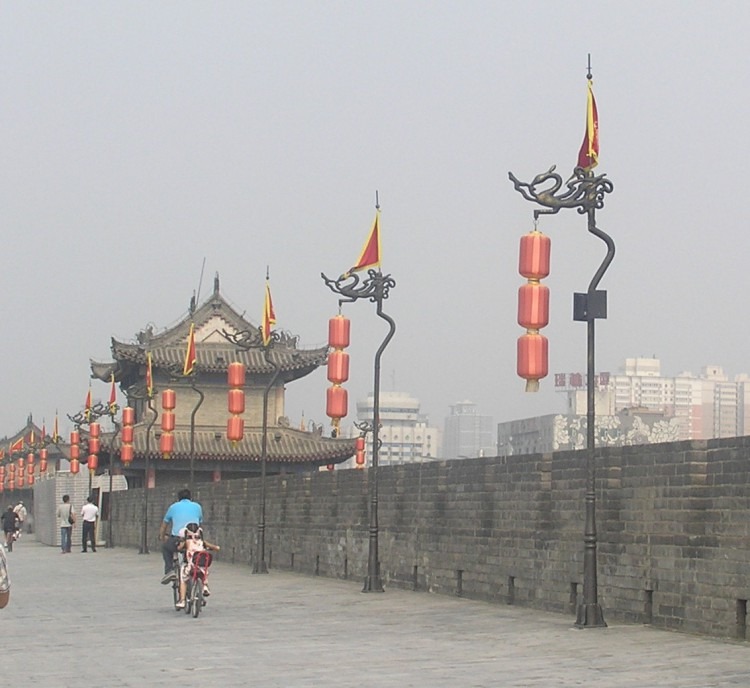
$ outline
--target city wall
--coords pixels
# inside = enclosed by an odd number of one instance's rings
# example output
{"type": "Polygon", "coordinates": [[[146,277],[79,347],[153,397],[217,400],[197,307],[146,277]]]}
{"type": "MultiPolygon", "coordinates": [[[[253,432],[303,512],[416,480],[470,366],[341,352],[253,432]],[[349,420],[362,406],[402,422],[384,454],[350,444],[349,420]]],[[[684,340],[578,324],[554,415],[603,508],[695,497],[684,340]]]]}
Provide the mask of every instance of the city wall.
{"type": "MultiPolygon", "coordinates": [[[[572,452],[437,462],[379,468],[379,555],[383,584],[572,614],[582,598],[585,452],[572,452]]],[[[660,627],[716,636],[745,638],[750,582],[750,437],[603,449],[597,458],[598,591],[605,619],[649,623],[660,627]]],[[[266,561],[269,567],[363,581],[367,571],[369,532],[368,471],[344,470],[268,477],[266,496],[266,561]]],[[[199,485],[195,494],[204,506],[208,538],[222,545],[221,558],[241,565],[254,562],[260,499],[258,478],[199,485]]],[[[138,547],[140,543],[143,508],[143,489],[114,494],[114,545],[138,547]]],[[[156,552],[159,521],[174,496],[174,486],[149,491],[149,547],[156,552]]]]}

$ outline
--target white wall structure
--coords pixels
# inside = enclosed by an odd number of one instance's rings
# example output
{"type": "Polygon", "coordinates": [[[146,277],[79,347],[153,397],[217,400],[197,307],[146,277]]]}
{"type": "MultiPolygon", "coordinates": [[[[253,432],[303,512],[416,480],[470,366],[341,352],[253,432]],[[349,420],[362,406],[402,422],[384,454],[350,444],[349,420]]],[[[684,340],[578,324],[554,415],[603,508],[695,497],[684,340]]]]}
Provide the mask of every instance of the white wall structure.
{"type": "MultiPolygon", "coordinates": [[[[420,401],[406,392],[380,392],[380,424],[379,437],[381,444],[378,456],[379,465],[396,465],[437,459],[440,455],[440,429],[429,426],[429,419],[420,412],[420,401]]],[[[374,397],[370,395],[365,399],[357,402],[357,421],[372,423],[374,414],[374,397]]],[[[368,433],[366,445],[366,465],[370,465],[372,454],[372,433],[368,433]]],[[[354,460],[349,460],[344,466],[352,465],[354,460]]]]}

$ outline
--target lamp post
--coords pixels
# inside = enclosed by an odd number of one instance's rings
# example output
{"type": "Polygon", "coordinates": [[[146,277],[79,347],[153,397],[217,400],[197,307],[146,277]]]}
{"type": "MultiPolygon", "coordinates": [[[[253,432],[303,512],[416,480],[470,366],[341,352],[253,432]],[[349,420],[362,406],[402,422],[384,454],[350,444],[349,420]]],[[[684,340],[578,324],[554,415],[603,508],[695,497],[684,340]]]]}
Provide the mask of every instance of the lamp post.
{"type": "Polygon", "coordinates": [[[205,394],[195,386],[195,380],[191,380],[191,388],[198,394],[199,398],[191,413],[190,424],[190,486],[191,494],[193,494],[195,489],[194,480],[195,445],[195,418],[198,411],[204,400],[205,394]]]}
{"type": "Polygon", "coordinates": [[[145,447],[144,486],[144,495],[142,507],[142,527],[141,546],[138,554],[149,554],[148,541],[148,502],[149,484],[150,462],[150,438],[153,426],[156,421],[158,414],[153,406],[153,399],[152,394],[147,391],[146,397],[147,401],[146,408],[153,415],[146,428],[145,447]]]}
{"type": "Polygon", "coordinates": [[[378,460],[380,444],[379,436],[380,422],[380,370],[382,354],[395,333],[395,321],[383,311],[383,301],[388,298],[390,289],[396,286],[395,280],[389,275],[383,275],[380,270],[368,269],[366,279],[361,280],[356,273],[345,274],[335,280],[331,280],[321,273],[322,278],[327,286],[335,293],[341,296],[339,304],[365,299],[376,303],[376,314],[388,323],[389,329],[383,341],[377,350],[374,361],[373,409],[372,436],[372,463],[368,477],[370,502],[369,529],[368,571],[362,592],[384,592],[380,574],[378,556],[378,460]]]}
{"type": "Polygon", "coordinates": [[[535,223],[541,214],[554,214],[563,209],[570,208],[587,215],[589,232],[604,241],[607,249],[606,255],[589,284],[587,292],[574,294],[574,320],[587,322],[587,441],[585,502],[583,602],[578,606],[576,626],[580,628],[606,627],[601,607],[598,602],[597,579],[597,535],[595,513],[595,480],[596,476],[595,427],[595,320],[607,318],[606,291],[596,289],[614,257],[615,247],[613,240],[596,225],[596,210],[604,208],[604,195],[613,191],[613,184],[604,174],[594,175],[593,171],[578,167],[574,168],[572,176],[564,184],[561,175],[556,172],[554,165],[547,172],[539,174],[529,183],[521,182],[509,171],[509,176],[515,188],[526,199],[544,207],[533,211],[535,223]]]}
{"type": "Polygon", "coordinates": [[[253,567],[252,574],[268,574],[268,569],[265,558],[266,501],[267,450],[268,430],[268,400],[269,394],[277,379],[280,371],[278,363],[270,358],[270,351],[274,343],[280,341],[280,335],[275,331],[270,332],[270,337],[268,343],[264,342],[261,328],[257,330],[245,330],[234,333],[223,331],[222,333],[225,338],[243,350],[258,349],[262,350],[265,362],[272,368],[272,373],[264,389],[262,415],[261,462],[261,474],[259,519],[257,527],[257,553],[253,567]]]}

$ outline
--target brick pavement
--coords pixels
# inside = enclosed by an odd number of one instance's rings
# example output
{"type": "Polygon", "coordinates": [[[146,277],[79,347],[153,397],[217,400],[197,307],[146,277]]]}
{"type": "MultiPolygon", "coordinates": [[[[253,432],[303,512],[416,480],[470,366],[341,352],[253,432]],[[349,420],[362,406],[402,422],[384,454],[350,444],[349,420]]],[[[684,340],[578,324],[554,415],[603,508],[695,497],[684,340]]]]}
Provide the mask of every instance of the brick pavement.
{"type": "Polygon", "coordinates": [[[172,610],[170,588],[159,584],[162,567],[160,552],[140,556],[136,550],[99,548],[97,553],[61,555],[57,548],[42,546],[26,536],[9,555],[12,581],[11,603],[0,614],[6,655],[0,672],[5,684],[54,688],[89,686],[188,686],[327,687],[428,688],[597,686],[601,688],[709,687],[750,686],[750,648],[747,643],[706,639],[639,626],[612,623],[608,629],[573,630],[571,617],[442,596],[390,589],[384,594],[362,594],[360,582],[318,578],[272,570],[268,575],[252,575],[248,566],[216,562],[212,574],[212,598],[198,620],[172,610]]]}

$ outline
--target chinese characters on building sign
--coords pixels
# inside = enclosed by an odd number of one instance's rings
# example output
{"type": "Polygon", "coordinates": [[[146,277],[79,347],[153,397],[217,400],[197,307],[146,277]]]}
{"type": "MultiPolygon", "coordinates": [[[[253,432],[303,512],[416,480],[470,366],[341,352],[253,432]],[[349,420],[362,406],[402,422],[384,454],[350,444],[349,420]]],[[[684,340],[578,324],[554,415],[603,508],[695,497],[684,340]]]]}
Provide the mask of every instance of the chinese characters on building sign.
{"type": "MultiPolygon", "coordinates": [[[[582,388],[586,387],[586,375],[579,373],[555,373],[555,387],[567,390],[582,388]]],[[[595,383],[597,387],[602,388],[608,387],[610,379],[610,372],[602,372],[595,375],[595,383]]]]}

